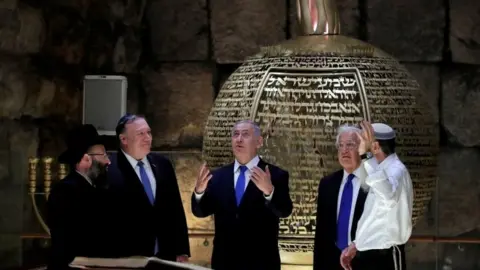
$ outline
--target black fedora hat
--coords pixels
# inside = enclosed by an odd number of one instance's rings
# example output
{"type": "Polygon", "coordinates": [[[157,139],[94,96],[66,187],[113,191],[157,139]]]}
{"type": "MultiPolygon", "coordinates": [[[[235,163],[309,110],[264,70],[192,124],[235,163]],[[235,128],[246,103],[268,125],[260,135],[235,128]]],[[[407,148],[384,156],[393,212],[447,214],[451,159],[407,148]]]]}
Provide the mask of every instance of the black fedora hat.
{"type": "Polygon", "coordinates": [[[89,124],[85,124],[87,125],[82,125],[71,130],[68,134],[66,140],[67,150],[62,153],[57,160],[61,163],[64,163],[72,165],[78,163],[91,146],[98,145],[104,145],[102,140],[94,126],[89,124]]]}

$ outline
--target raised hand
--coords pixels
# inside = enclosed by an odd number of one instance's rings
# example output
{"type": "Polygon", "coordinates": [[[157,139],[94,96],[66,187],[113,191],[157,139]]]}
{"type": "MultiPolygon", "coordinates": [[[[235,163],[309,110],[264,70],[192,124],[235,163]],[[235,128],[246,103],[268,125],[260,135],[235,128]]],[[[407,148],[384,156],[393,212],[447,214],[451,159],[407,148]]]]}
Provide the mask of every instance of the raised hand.
{"type": "Polygon", "coordinates": [[[251,179],[257,187],[260,190],[267,196],[271,194],[273,190],[273,186],[271,180],[271,175],[269,171],[268,164],[266,167],[266,171],[264,171],[258,167],[254,167],[252,170],[251,179]]]}
{"type": "Polygon", "coordinates": [[[370,150],[375,139],[374,137],[374,133],[372,125],[367,121],[366,122],[365,120],[360,122],[360,125],[362,129],[361,133],[356,133],[358,138],[359,138],[360,142],[358,150],[360,155],[362,155],[370,150]]]}
{"type": "Polygon", "coordinates": [[[212,176],[209,169],[208,168],[206,163],[204,163],[200,169],[196,182],[195,191],[195,193],[200,194],[204,192],[207,187],[209,181],[212,177],[212,176]]]}

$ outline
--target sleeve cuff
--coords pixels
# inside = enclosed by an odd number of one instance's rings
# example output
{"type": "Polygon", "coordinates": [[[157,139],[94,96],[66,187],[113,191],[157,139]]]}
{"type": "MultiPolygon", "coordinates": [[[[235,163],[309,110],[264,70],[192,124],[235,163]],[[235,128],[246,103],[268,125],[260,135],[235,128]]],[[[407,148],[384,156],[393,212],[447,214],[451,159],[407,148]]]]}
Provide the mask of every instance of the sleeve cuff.
{"type": "Polygon", "coordinates": [[[203,196],[205,192],[199,193],[194,192],[195,196],[195,199],[198,201],[200,201],[203,196]]]}
{"type": "Polygon", "coordinates": [[[268,195],[264,195],[264,196],[267,201],[271,201],[271,199],[272,199],[275,187],[273,187],[272,192],[268,195]]]}

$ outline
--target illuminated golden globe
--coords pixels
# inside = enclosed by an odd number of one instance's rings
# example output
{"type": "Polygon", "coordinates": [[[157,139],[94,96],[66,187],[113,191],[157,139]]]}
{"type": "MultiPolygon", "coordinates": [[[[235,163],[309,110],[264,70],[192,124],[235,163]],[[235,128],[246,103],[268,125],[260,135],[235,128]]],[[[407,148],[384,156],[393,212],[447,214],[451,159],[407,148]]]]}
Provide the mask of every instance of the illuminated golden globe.
{"type": "Polygon", "coordinates": [[[225,82],[216,99],[207,121],[204,134],[203,156],[212,169],[233,162],[231,147],[231,130],[234,123],[241,119],[252,119],[261,126],[264,138],[264,145],[260,153],[262,158],[289,171],[290,175],[290,192],[294,205],[293,214],[280,222],[280,248],[282,263],[307,266],[312,264],[313,239],[316,225],[316,202],[318,185],[321,178],[339,169],[335,146],[336,128],[343,124],[357,124],[362,118],[374,122],[385,122],[397,131],[397,152],[408,168],[414,183],[414,224],[423,213],[429,201],[436,182],[436,168],[438,148],[438,132],[434,118],[416,81],[402,65],[390,55],[364,42],[340,35],[339,17],[333,0],[323,0],[309,1],[297,0],[298,16],[304,35],[277,45],[261,48],[259,53],[247,59],[225,82]]]}

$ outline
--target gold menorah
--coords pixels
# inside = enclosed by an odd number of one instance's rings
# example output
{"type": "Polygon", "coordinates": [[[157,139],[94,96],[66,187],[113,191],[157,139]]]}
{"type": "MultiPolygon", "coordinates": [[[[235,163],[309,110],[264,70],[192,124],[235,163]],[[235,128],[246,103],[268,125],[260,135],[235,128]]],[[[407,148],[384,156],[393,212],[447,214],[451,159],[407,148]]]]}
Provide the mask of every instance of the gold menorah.
{"type": "MultiPolygon", "coordinates": [[[[52,167],[54,160],[52,157],[47,156],[42,158],[34,157],[29,157],[29,194],[32,201],[32,205],[37,219],[44,230],[50,235],[49,229],[46,223],[39,210],[37,202],[37,197],[43,197],[47,201],[50,194],[52,181],[54,179],[52,167]],[[43,165],[43,186],[43,191],[38,191],[37,189],[39,182],[37,179],[39,165],[40,160],[43,165]]],[[[66,164],[59,163],[58,166],[57,179],[61,180],[66,177],[68,170],[66,164]]]]}

